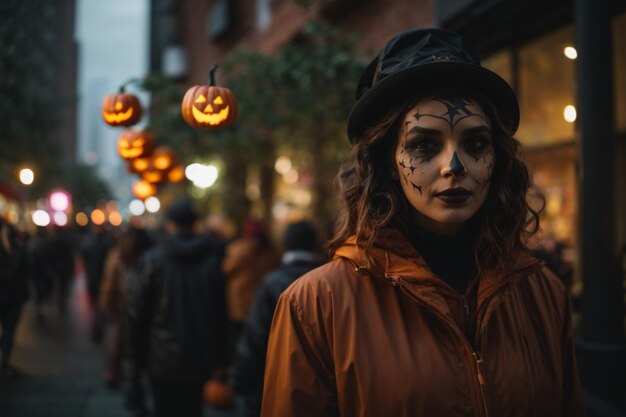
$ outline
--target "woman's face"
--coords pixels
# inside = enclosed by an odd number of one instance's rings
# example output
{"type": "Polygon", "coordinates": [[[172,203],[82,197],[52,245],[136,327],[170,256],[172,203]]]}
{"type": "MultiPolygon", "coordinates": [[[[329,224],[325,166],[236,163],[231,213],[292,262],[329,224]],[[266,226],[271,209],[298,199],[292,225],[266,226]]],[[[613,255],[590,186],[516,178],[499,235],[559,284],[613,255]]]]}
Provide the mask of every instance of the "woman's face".
{"type": "Polygon", "coordinates": [[[418,225],[434,232],[445,234],[455,234],[482,206],[487,196],[495,160],[490,123],[481,106],[471,99],[456,98],[452,99],[430,98],[421,101],[406,113],[399,131],[395,151],[395,169],[405,196],[414,209],[418,225]]]}

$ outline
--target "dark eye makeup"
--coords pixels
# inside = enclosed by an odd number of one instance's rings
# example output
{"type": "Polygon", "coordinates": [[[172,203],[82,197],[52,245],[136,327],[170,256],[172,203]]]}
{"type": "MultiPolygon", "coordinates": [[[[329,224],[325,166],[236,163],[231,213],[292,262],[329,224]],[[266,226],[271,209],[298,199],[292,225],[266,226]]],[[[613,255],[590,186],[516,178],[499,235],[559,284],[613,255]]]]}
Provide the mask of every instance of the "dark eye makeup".
{"type": "Polygon", "coordinates": [[[473,154],[477,154],[481,153],[489,146],[491,142],[491,138],[484,134],[479,135],[473,135],[468,137],[464,139],[462,145],[464,150],[469,153],[473,154]]]}
{"type": "Polygon", "coordinates": [[[416,153],[420,156],[430,156],[435,154],[440,151],[441,147],[440,141],[435,138],[426,136],[417,136],[407,139],[404,146],[407,151],[411,153],[416,153]]]}

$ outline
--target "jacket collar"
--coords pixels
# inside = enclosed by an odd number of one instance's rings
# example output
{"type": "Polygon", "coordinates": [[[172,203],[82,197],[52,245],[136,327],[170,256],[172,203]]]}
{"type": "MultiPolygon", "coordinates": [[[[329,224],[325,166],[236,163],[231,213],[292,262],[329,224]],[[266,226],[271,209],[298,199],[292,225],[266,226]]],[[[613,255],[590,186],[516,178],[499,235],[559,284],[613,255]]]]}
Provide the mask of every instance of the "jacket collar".
{"type": "MultiPolygon", "coordinates": [[[[354,236],[346,240],[343,245],[336,250],[332,257],[333,259],[342,258],[349,260],[354,266],[357,271],[365,272],[377,278],[382,279],[393,285],[400,285],[412,296],[430,305],[446,316],[450,315],[446,299],[451,297],[459,299],[463,296],[454,290],[432,272],[423,258],[398,229],[384,228],[379,231],[373,246],[368,250],[356,244],[356,240],[354,236]]],[[[520,253],[515,264],[502,271],[486,271],[479,276],[477,295],[477,309],[500,290],[524,274],[542,268],[542,263],[536,259],[525,253],[520,253]]]]}

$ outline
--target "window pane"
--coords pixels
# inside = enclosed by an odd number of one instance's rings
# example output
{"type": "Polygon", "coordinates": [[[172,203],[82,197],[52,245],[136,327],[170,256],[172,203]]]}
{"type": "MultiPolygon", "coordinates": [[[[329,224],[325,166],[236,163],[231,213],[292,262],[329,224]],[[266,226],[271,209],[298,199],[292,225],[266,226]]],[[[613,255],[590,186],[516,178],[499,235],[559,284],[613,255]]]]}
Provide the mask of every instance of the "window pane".
{"type": "Polygon", "coordinates": [[[566,47],[574,45],[574,33],[571,25],[557,30],[522,47],[519,51],[519,88],[518,97],[520,101],[521,113],[521,121],[517,136],[526,147],[544,146],[559,143],[573,141],[574,135],[574,123],[566,121],[564,117],[564,111],[567,106],[575,105],[575,82],[574,77],[575,61],[566,57],[564,51],[566,47]]]}

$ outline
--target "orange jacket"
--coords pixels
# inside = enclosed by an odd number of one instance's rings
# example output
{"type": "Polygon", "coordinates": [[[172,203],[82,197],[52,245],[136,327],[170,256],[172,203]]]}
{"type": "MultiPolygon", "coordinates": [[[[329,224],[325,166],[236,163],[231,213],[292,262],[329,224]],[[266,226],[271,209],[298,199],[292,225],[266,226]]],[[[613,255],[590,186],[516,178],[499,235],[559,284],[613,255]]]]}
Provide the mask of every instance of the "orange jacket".
{"type": "Polygon", "coordinates": [[[458,293],[430,271],[423,259],[399,232],[388,230],[381,234],[367,261],[352,239],[335,252],[333,261],[303,276],[282,294],[275,313],[269,342],[262,411],[262,417],[321,417],[326,416],[367,417],[429,417],[486,416],[498,417],[581,416],[584,412],[572,341],[570,304],[564,285],[536,259],[523,254],[508,273],[482,275],[465,295],[458,293]],[[468,327],[474,329],[473,344],[466,336],[468,327]]]}
{"type": "Polygon", "coordinates": [[[225,255],[222,265],[222,271],[226,278],[226,292],[229,317],[232,321],[243,322],[247,316],[257,290],[265,275],[279,265],[280,258],[274,248],[262,246],[255,239],[243,237],[234,241],[227,246],[225,255]]]}

